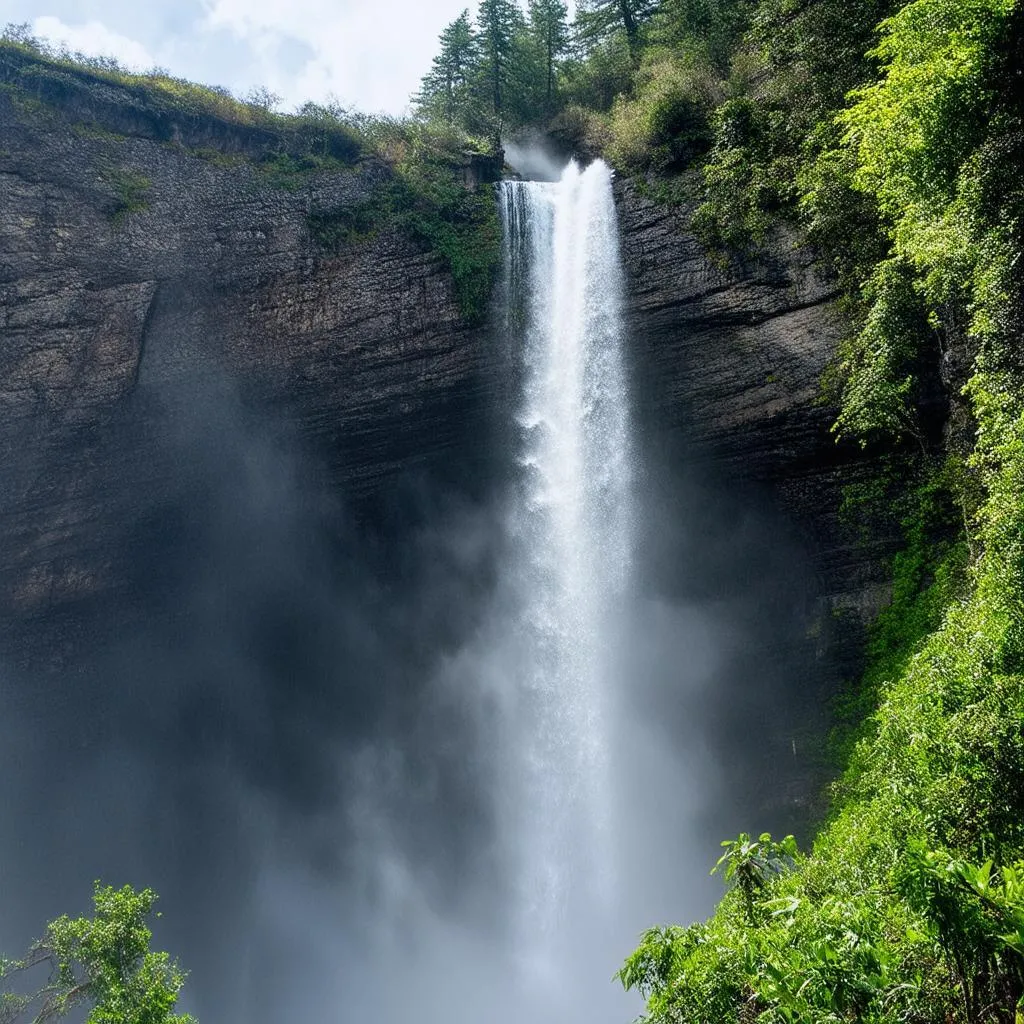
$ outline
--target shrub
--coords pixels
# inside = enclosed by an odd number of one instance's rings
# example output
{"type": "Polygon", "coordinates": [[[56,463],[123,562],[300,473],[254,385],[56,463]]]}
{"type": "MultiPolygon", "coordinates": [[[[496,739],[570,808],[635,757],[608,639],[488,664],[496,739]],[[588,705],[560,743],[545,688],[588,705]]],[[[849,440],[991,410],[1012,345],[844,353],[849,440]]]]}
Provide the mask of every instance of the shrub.
{"type": "Polygon", "coordinates": [[[599,154],[606,149],[610,140],[610,135],[606,118],[590,109],[576,104],[571,104],[562,109],[551,121],[547,128],[547,134],[568,151],[586,156],[599,154]]]}
{"type": "Polygon", "coordinates": [[[710,118],[715,102],[720,96],[721,85],[708,66],[694,59],[681,59],[665,53],[643,65],[639,75],[634,98],[618,97],[613,106],[609,123],[610,139],[607,150],[612,162],[625,169],[680,170],[706,152],[712,141],[710,118]]]}

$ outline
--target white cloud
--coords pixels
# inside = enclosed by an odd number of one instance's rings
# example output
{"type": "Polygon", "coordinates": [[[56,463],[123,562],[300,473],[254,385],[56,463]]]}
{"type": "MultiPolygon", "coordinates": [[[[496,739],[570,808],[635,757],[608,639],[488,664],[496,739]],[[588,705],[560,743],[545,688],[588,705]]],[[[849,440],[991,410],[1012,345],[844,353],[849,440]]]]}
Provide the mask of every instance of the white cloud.
{"type": "Polygon", "coordinates": [[[67,24],[57,17],[48,15],[35,18],[32,24],[32,34],[61,47],[92,56],[102,56],[113,57],[126,67],[142,70],[150,70],[156,63],[147,48],[137,41],[113,31],[97,20],[77,25],[67,24]]]}
{"type": "Polygon", "coordinates": [[[241,93],[262,85],[283,97],[286,110],[308,100],[322,101],[332,95],[345,104],[367,111],[402,113],[435,55],[439,32],[467,6],[474,12],[479,0],[0,0],[7,19],[31,22],[36,34],[88,54],[113,56],[131,67],[147,69],[156,63],[178,75],[209,84],[221,84],[241,93]]]}
{"type": "Polygon", "coordinates": [[[440,30],[466,6],[465,0],[301,0],[202,0],[205,10],[204,27],[209,31],[224,30],[248,44],[263,83],[291,104],[332,95],[365,109],[401,113],[432,60],[440,30]],[[288,40],[301,43],[311,54],[298,70],[286,73],[276,57],[283,43],[288,40]]]}

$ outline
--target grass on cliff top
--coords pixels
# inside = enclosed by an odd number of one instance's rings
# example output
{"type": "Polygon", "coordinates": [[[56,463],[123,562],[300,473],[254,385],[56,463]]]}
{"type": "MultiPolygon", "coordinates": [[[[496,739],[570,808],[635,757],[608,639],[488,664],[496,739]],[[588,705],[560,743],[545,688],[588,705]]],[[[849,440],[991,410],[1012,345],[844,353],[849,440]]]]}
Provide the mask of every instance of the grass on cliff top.
{"type": "Polygon", "coordinates": [[[465,138],[458,132],[416,122],[377,123],[375,142],[388,156],[393,172],[362,204],[330,208],[314,207],[306,217],[310,238],[323,252],[335,252],[372,235],[385,226],[396,227],[408,237],[439,256],[451,274],[460,311],[469,323],[481,323],[487,315],[494,281],[501,259],[501,229],[493,193],[488,187],[468,188],[452,170],[465,148],[465,138]]]}
{"type": "MultiPolygon", "coordinates": [[[[297,167],[289,173],[322,169],[334,164],[350,163],[362,155],[375,155],[393,164],[424,156],[456,163],[467,150],[482,153],[490,152],[490,144],[459,130],[380,115],[368,115],[334,104],[305,103],[293,114],[275,110],[280,98],[262,88],[239,98],[224,87],[203,85],[173,76],[160,67],[144,73],[127,70],[113,58],[92,56],[53,47],[31,35],[28,25],[8,25],[0,35],[0,81],[41,102],[58,103],[73,91],[96,83],[123,89],[128,104],[156,115],[184,115],[209,119],[225,126],[249,130],[276,161],[289,157],[297,167]]],[[[207,154],[208,146],[196,150],[207,154]]]]}
{"type": "MultiPolygon", "coordinates": [[[[31,36],[28,26],[8,26],[0,37],[0,85],[15,91],[23,107],[72,109],[77,95],[94,86],[111,86],[123,92],[125,110],[139,112],[149,123],[144,133],[179,146],[182,121],[194,130],[196,121],[209,120],[212,131],[196,132],[199,140],[187,148],[194,156],[225,166],[251,161],[273,186],[294,192],[304,188],[311,175],[341,170],[370,155],[385,161],[392,173],[362,205],[311,210],[307,219],[311,239],[323,251],[335,251],[390,224],[441,258],[452,275],[460,311],[469,322],[480,322],[486,313],[500,254],[500,228],[491,190],[468,188],[460,179],[467,152],[489,153],[490,144],[449,127],[348,111],[336,105],[304,104],[295,114],[275,111],[277,98],[262,89],[240,99],[224,88],[205,86],[177,78],[160,69],[142,73],[128,71],[112,59],[91,57],[54,48],[31,36]],[[217,140],[227,127],[233,138],[217,140]]],[[[96,123],[96,104],[88,104],[90,124],[72,126],[98,136],[120,138],[121,125],[96,123]]],[[[135,190],[117,209],[134,210],[143,201],[135,190]]]]}
{"type": "Polygon", "coordinates": [[[350,164],[372,150],[372,144],[360,124],[361,118],[337,106],[308,103],[295,113],[281,113],[274,110],[278,97],[259,89],[240,99],[225,88],[198,84],[176,77],[161,68],[139,73],[127,70],[112,58],[94,57],[55,48],[31,36],[27,25],[7,26],[0,38],[0,79],[29,98],[56,106],[72,102],[75,94],[96,85],[114,86],[125,94],[126,106],[149,116],[156,134],[173,132],[175,114],[239,129],[252,143],[265,151],[289,154],[295,159],[318,158],[336,166],[350,164]]]}

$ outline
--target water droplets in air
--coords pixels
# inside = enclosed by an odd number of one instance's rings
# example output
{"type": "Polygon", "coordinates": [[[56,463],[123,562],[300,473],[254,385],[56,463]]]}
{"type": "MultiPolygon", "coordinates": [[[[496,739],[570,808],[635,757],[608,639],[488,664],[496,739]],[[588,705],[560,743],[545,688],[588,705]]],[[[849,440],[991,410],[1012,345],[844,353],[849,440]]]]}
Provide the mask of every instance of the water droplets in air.
{"type": "Polygon", "coordinates": [[[495,547],[495,573],[476,630],[442,661],[431,686],[431,717],[416,735],[430,741],[418,750],[374,743],[358,765],[365,797],[351,808],[366,890],[376,895],[366,959],[352,990],[376,1007],[382,988],[373,979],[388,978],[378,1019],[465,1022],[478,1019],[481,1002],[499,1024],[581,1021],[604,1024],[628,1019],[638,1007],[608,980],[649,911],[635,902],[637,863],[631,838],[652,824],[632,813],[641,802],[631,784],[633,771],[648,771],[644,752],[657,746],[645,733],[641,751],[630,738],[626,686],[636,675],[629,635],[635,608],[633,451],[623,348],[621,272],[610,169],[600,161],[583,170],[571,163],[557,183],[506,181],[499,186],[505,245],[504,337],[510,347],[514,396],[509,435],[497,454],[512,479],[486,522],[495,547]],[[452,805],[435,764],[451,756],[471,802],[452,805]],[[426,819],[445,854],[438,861],[407,828],[426,819]],[[431,884],[459,875],[450,891],[431,884]],[[401,965],[402,984],[394,984],[395,964],[401,965]]]}

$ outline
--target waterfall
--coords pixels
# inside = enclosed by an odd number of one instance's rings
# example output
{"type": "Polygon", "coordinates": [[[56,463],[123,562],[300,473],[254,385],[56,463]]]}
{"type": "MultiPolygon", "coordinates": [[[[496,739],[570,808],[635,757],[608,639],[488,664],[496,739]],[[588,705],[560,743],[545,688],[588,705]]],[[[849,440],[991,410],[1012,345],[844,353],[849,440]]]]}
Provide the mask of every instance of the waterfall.
{"type": "Polygon", "coordinates": [[[518,352],[520,392],[516,419],[518,475],[509,513],[513,599],[509,641],[514,647],[505,732],[512,764],[507,828],[516,854],[517,904],[523,929],[533,935],[552,931],[572,903],[607,903],[615,874],[608,832],[610,722],[615,694],[614,645],[618,616],[631,577],[631,437],[623,360],[622,281],[610,169],[599,160],[583,171],[573,162],[556,183],[509,181],[500,185],[505,244],[505,290],[508,336],[518,352]]]}
{"type": "Polygon", "coordinates": [[[498,453],[510,475],[487,511],[484,532],[494,551],[494,572],[474,631],[438,663],[412,749],[372,742],[350,767],[365,789],[349,811],[358,839],[359,890],[371,893],[370,926],[352,938],[363,959],[349,970],[346,1000],[385,1021],[414,1019],[464,1024],[484,1015],[500,1024],[611,1023],[635,1016],[637,1003],[608,980],[641,927],[663,910],[681,846],[677,811],[686,790],[662,743],[633,705],[654,674],[652,660],[673,664],[653,632],[637,633],[638,597],[634,581],[639,517],[634,482],[635,452],[624,361],[623,284],[610,168],[598,161],[584,170],[571,163],[556,183],[505,181],[498,187],[505,246],[503,305],[513,420],[498,453]],[[438,764],[449,757],[460,766],[453,778],[472,799],[452,806],[438,764]],[[417,837],[433,837],[458,868],[436,859],[417,837]],[[459,879],[450,893],[431,884],[451,872],[459,879]],[[668,852],[670,871],[649,855],[647,844],[668,852]],[[391,971],[401,962],[403,983],[395,986],[391,971]],[[449,734],[445,722],[472,729],[449,734]]]}

